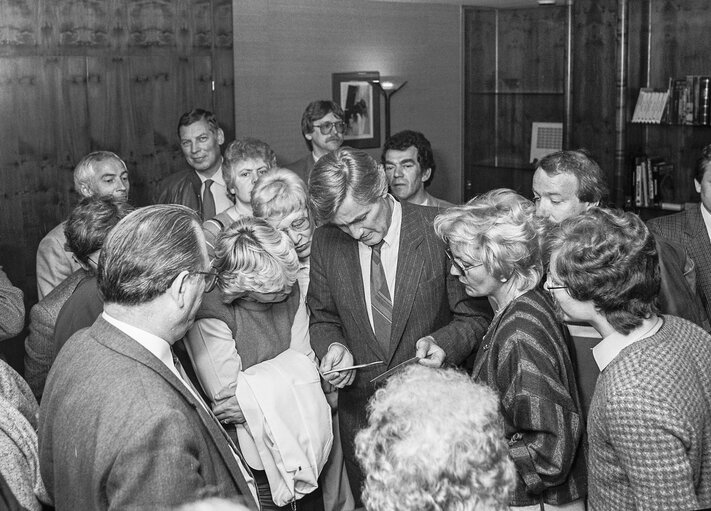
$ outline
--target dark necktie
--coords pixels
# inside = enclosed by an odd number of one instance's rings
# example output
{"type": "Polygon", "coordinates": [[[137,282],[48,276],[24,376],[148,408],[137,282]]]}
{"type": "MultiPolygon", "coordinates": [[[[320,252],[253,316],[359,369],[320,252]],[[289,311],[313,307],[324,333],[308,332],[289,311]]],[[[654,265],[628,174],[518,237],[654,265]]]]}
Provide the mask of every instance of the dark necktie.
{"type": "Polygon", "coordinates": [[[371,262],[370,290],[374,332],[376,338],[383,348],[385,353],[389,352],[390,339],[392,323],[392,303],[381,258],[381,249],[383,241],[372,247],[371,262]]]}
{"type": "Polygon", "coordinates": [[[204,221],[208,220],[212,218],[216,215],[216,208],[214,199],[213,195],[211,191],[211,187],[214,181],[208,178],[204,183],[204,189],[202,199],[202,217],[204,221]]]}

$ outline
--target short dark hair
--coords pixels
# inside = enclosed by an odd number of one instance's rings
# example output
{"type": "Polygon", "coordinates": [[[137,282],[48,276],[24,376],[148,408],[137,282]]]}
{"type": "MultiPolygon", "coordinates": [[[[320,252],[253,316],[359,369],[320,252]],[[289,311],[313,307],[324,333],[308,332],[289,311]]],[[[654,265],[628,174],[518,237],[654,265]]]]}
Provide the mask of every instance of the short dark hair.
{"type": "Polygon", "coordinates": [[[309,177],[309,208],[317,224],[327,223],[331,221],[335,215],[348,194],[352,195],[353,199],[360,204],[369,204],[384,194],[387,190],[387,180],[383,168],[368,154],[360,150],[347,147],[342,147],[321,157],[315,165],[309,177]]]}
{"type": "Polygon", "coordinates": [[[150,301],[166,291],[181,271],[204,271],[207,259],[204,239],[199,218],[193,210],[181,205],[170,204],[148,206],[136,210],[121,220],[109,234],[104,244],[99,261],[98,285],[105,302],[126,305],[139,305],[150,301]]]}
{"type": "Polygon", "coordinates": [[[81,200],[77,206],[71,211],[64,228],[67,248],[74,254],[78,261],[89,266],[89,255],[101,249],[109,232],[119,221],[135,209],[126,202],[116,200],[112,195],[104,197],[87,197],[81,200]]]}
{"type": "Polygon", "coordinates": [[[345,117],[342,107],[338,103],[328,100],[318,100],[309,103],[302,115],[301,122],[301,131],[309,150],[313,150],[313,144],[311,140],[306,139],[305,135],[312,133],[314,129],[314,122],[331,113],[342,121],[345,117]]]}
{"type": "Polygon", "coordinates": [[[381,157],[381,162],[385,164],[387,151],[392,150],[403,151],[414,145],[417,151],[417,160],[422,170],[431,169],[431,175],[423,185],[428,186],[432,180],[436,169],[436,166],[431,145],[428,139],[420,132],[409,130],[403,130],[393,135],[386,140],[381,157]]]}
{"type": "Polygon", "coordinates": [[[694,179],[700,184],[705,173],[709,170],[711,170],[711,144],[709,144],[704,147],[702,151],[702,155],[696,162],[694,170],[694,179]]]}
{"type": "Polygon", "coordinates": [[[567,287],[571,297],[579,301],[592,301],[615,330],[625,335],[641,324],[643,320],[657,311],[656,300],[660,287],[660,274],[655,240],[642,220],[633,213],[597,208],[588,209],[585,215],[576,215],[551,228],[546,239],[546,252],[549,258],[554,251],[559,251],[554,266],[551,261],[550,271],[567,287]]]}
{"type": "Polygon", "coordinates": [[[577,179],[579,184],[577,194],[579,201],[602,205],[608,194],[608,189],[603,172],[599,165],[586,149],[582,149],[560,151],[546,156],[538,162],[538,167],[550,175],[565,173],[573,174],[577,179]]]}
{"type": "Polygon", "coordinates": [[[180,137],[180,127],[187,126],[204,119],[210,127],[210,130],[216,133],[220,128],[215,115],[211,112],[200,108],[196,108],[181,115],[180,120],[179,118],[177,129],[178,137],[180,137]]]}

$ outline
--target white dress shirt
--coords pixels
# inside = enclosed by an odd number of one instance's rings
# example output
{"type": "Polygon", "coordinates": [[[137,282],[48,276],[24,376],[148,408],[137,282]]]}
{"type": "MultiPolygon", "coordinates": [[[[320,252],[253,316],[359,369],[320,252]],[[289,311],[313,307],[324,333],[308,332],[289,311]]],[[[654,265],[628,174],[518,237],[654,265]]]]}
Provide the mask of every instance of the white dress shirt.
{"type": "MultiPolygon", "coordinates": [[[[388,194],[386,199],[390,201],[392,208],[391,221],[387,232],[384,238],[384,243],[381,248],[381,261],[385,274],[391,301],[394,305],[395,300],[394,296],[399,246],[402,222],[402,209],[401,204],[388,194]]],[[[367,311],[371,327],[373,329],[373,322],[371,302],[370,283],[370,275],[372,247],[358,241],[359,256],[367,311]]]]}
{"type": "Polygon", "coordinates": [[[218,214],[234,205],[227,191],[221,167],[214,175],[208,178],[199,172],[196,172],[201,181],[200,195],[202,198],[205,188],[205,181],[210,178],[213,182],[210,189],[215,202],[215,212],[218,214]]]}
{"type": "Polygon", "coordinates": [[[702,218],[706,227],[707,233],[710,239],[711,239],[711,213],[706,209],[702,203],[699,204],[699,205],[701,212],[702,218]]]}

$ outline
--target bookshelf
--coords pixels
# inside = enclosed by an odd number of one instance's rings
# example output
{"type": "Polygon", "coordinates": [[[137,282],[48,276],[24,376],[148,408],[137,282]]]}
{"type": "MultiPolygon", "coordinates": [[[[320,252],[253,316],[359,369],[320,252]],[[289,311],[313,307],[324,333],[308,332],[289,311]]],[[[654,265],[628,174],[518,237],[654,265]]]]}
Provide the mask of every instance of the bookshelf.
{"type": "Polygon", "coordinates": [[[686,124],[679,116],[666,116],[658,123],[631,123],[640,92],[644,90],[669,90],[670,96],[675,95],[674,86],[692,76],[707,77],[711,74],[711,61],[707,56],[711,50],[711,39],[707,37],[708,25],[711,20],[711,8],[706,0],[643,0],[629,3],[629,19],[628,23],[629,43],[626,56],[629,63],[627,70],[627,122],[625,126],[625,164],[626,168],[625,205],[642,212],[647,218],[674,211],[662,211],[654,204],[641,207],[635,204],[635,190],[633,185],[636,171],[636,163],[642,156],[661,159],[674,166],[670,176],[671,182],[661,200],[678,204],[697,203],[699,199],[694,187],[693,172],[695,162],[701,154],[702,148],[711,142],[711,125],[686,124]]]}

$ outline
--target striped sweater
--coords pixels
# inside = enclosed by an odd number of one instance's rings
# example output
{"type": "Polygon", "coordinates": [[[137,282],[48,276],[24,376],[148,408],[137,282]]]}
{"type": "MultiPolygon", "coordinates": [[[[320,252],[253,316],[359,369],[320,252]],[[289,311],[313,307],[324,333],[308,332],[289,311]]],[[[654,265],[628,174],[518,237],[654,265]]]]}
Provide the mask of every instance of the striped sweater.
{"type": "Polygon", "coordinates": [[[515,299],[493,320],[477,354],[472,374],[475,379],[492,387],[499,395],[510,455],[517,469],[516,487],[510,502],[511,507],[536,504],[540,501],[555,505],[565,504],[587,495],[587,478],[584,447],[584,424],[572,365],[561,324],[556,318],[552,303],[542,290],[535,288],[515,299]]]}
{"type": "Polygon", "coordinates": [[[658,332],[627,347],[601,372],[592,401],[588,420],[590,459],[590,508],[594,510],[673,509],[695,509],[711,507],[711,336],[696,325],[677,317],[664,315],[664,325],[658,332]]]}

